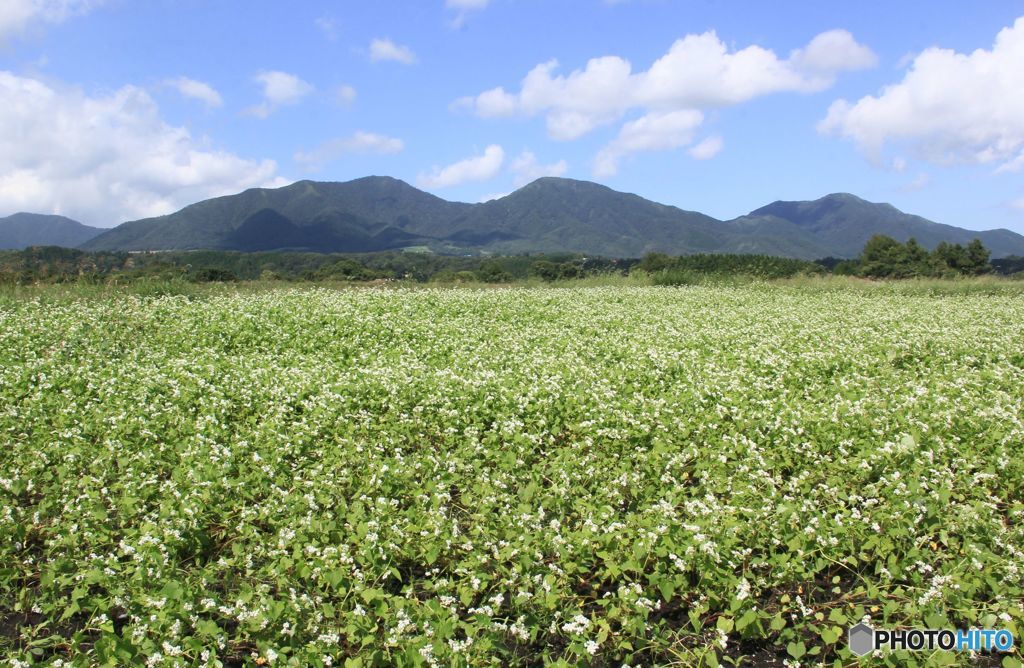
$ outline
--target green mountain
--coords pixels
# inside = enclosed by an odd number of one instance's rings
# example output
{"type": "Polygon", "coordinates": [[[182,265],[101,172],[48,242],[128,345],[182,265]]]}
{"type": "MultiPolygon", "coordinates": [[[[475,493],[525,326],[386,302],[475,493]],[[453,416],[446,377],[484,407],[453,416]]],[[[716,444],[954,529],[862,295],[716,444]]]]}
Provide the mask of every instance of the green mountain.
{"type": "Polygon", "coordinates": [[[638,257],[647,252],[658,251],[679,254],[720,251],[722,246],[721,222],[706,215],[656,203],[632,194],[621,193],[591,182],[545,176],[505,197],[475,206],[463,225],[448,239],[478,241],[497,253],[567,251],[618,257],[638,257]]]}
{"type": "Polygon", "coordinates": [[[80,245],[85,250],[172,250],[205,249],[253,251],[296,250],[327,252],[366,252],[424,246],[441,253],[472,253],[573,252],[616,257],[636,257],[654,251],[678,255],[697,253],[755,253],[812,259],[828,256],[855,257],[872,234],[881,233],[903,240],[913,235],[927,248],[943,240],[962,244],[978,236],[996,257],[1024,253],[1024,237],[1005,230],[974,232],[938,224],[900,212],[889,205],[870,203],[849,195],[830,195],[814,202],[777,202],[730,221],[720,221],[706,215],[661,204],[590,182],[544,177],[502,198],[479,204],[448,202],[390,177],[367,177],[343,183],[303,181],[278,189],[252,189],[239,194],[199,202],[167,216],[125,223],[80,245]]]}
{"type": "Polygon", "coordinates": [[[202,201],[169,215],[125,223],[81,246],[87,250],[145,250],[206,249],[255,251],[287,249],[329,252],[357,252],[393,249],[428,241],[405,229],[412,227],[431,229],[455,219],[472,205],[451,203],[387,177],[367,177],[343,183],[302,181],[278,189],[251,189],[239,194],[202,201]]]}
{"type": "Polygon", "coordinates": [[[965,245],[976,237],[998,257],[1009,255],[1024,255],[1024,237],[1005,229],[973,231],[933,222],[922,217],[904,213],[889,204],[872,203],[850,194],[840,193],[830,195],[814,201],[777,201],[731,222],[758,221],[763,224],[784,221],[807,233],[836,257],[852,257],[858,255],[868,238],[876,234],[889,236],[901,242],[913,237],[923,246],[930,249],[942,241],[965,245]]]}
{"type": "Polygon", "coordinates": [[[17,213],[5,218],[0,218],[0,249],[21,249],[31,246],[53,246],[76,247],[104,232],[101,228],[90,227],[68,218],[56,215],[45,215],[29,213],[17,213]]]}

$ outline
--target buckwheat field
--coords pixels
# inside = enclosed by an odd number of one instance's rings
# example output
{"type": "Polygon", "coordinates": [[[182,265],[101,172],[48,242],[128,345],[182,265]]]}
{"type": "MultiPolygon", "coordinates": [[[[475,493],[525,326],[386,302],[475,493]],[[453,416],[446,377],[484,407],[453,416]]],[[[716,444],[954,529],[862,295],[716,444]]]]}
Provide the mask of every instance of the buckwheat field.
{"type": "MultiPolygon", "coordinates": [[[[11,665],[238,665],[355,666],[735,664],[850,665],[845,631],[860,620],[895,628],[988,627],[1024,631],[1024,297],[1008,295],[916,295],[880,290],[870,294],[754,285],[737,287],[455,290],[301,289],[180,297],[10,301],[0,307],[0,652],[11,665]]],[[[1019,649],[1005,657],[895,652],[864,661],[894,665],[973,662],[1019,667],[1019,649]]]]}

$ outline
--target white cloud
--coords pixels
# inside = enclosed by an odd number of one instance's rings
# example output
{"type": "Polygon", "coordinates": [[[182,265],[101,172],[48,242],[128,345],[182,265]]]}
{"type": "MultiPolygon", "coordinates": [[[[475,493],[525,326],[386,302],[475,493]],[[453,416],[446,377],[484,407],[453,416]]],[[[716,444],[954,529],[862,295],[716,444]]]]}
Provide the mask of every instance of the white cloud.
{"type": "Polygon", "coordinates": [[[830,30],[815,36],[804,49],[799,49],[791,53],[789,60],[795,69],[808,73],[819,73],[830,83],[836,72],[868,69],[877,66],[878,58],[870,49],[856,42],[850,33],[844,30],[830,30]]]}
{"type": "Polygon", "coordinates": [[[913,180],[906,184],[900,189],[906,192],[915,192],[923,189],[929,185],[931,181],[930,176],[926,173],[921,172],[913,180]]]}
{"type": "Polygon", "coordinates": [[[379,39],[373,39],[370,45],[370,59],[375,62],[384,61],[393,61],[408,65],[416,63],[416,57],[413,51],[408,47],[403,45],[399,45],[388,39],[379,39]]]}
{"type": "Polygon", "coordinates": [[[59,23],[73,16],[84,14],[102,4],[104,0],[1,0],[0,5],[0,42],[6,41],[10,37],[22,32],[35,22],[59,23]]]}
{"type": "Polygon", "coordinates": [[[209,146],[207,141],[192,137],[187,129],[168,125],[160,116],[156,103],[143,89],[130,85],[108,94],[93,97],[76,88],[62,87],[0,70],[0,164],[0,211],[12,212],[21,210],[63,214],[90,224],[109,225],[127,220],[169,213],[201,199],[238,192],[249,187],[283,185],[273,160],[253,161],[209,146]]]}
{"type": "Polygon", "coordinates": [[[1010,205],[1013,208],[1020,210],[1024,210],[1024,198],[1020,198],[1011,202],[1010,205]]]}
{"type": "Polygon", "coordinates": [[[510,168],[514,175],[514,186],[519,187],[544,176],[563,176],[568,168],[567,162],[562,160],[549,164],[540,164],[535,155],[528,150],[523,152],[511,163],[510,168]]]}
{"type": "Polygon", "coordinates": [[[1024,168],[1024,151],[1022,151],[1017,157],[1002,164],[996,169],[996,173],[1011,172],[1017,172],[1024,168]]]}
{"type": "Polygon", "coordinates": [[[347,154],[391,154],[401,152],[404,148],[404,143],[399,139],[378,134],[359,131],[350,136],[332,139],[322,144],[312,151],[296,153],[294,157],[295,161],[305,165],[308,169],[315,170],[327,163],[347,154]]]}
{"type": "Polygon", "coordinates": [[[455,105],[469,108],[482,117],[532,116],[544,114],[550,137],[563,140],[575,139],[600,126],[618,121],[631,109],[658,112],[715,108],[740,103],[762,95],[787,91],[805,93],[820,91],[830,86],[840,72],[871,67],[877,60],[869,49],[857,43],[847,31],[833,30],[816,36],[806,47],[794,51],[784,60],[773,52],[755,45],[732,52],[713,31],[681,38],[645,71],[634,72],[629,61],[614,55],[591,59],[585,67],[564,75],[554,74],[559,65],[555,59],[538,65],[523,79],[518,93],[511,93],[500,87],[457,101],[455,105]]]}
{"type": "Polygon", "coordinates": [[[680,110],[665,112],[653,112],[633,121],[624,124],[618,136],[600,151],[596,157],[593,168],[595,176],[606,177],[615,175],[618,171],[618,164],[622,157],[638,152],[669,150],[692,143],[694,131],[703,122],[703,113],[695,110],[680,110]]]}
{"type": "Polygon", "coordinates": [[[716,156],[724,147],[724,142],[720,136],[712,136],[706,138],[688,150],[688,152],[691,157],[697,160],[707,160],[716,156]]]}
{"type": "Polygon", "coordinates": [[[322,16],[315,19],[314,22],[315,26],[320,30],[329,41],[333,41],[337,40],[338,34],[338,26],[337,22],[333,17],[327,16],[322,16]]]}
{"type": "Polygon", "coordinates": [[[430,174],[420,174],[417,180],[418,186],[426,188],[440,188],[454,186],[470,181],[483,181],[492,178],[498,174],[504,160],[504,151],[500,145],[489,145],[481,155],[467,158],[442,168],[435,167],[430,174]]]}
{"type": "Polygon", "coordinates": [[[932,177],[924,172],[922,172],[907,185],[907,189],[914,191],[919,191],[932,182],[932,177]]]}
{"type": "Polygon", "coordinates": [[[341,85],[336,90],[336,98],[339,104],[346,107],[351,106],[354,102],[357,96],[356,89],[349,85],[341,85]]]}
{"type": "Polygon", "coordinates": [[[1000,31],[991,50],[979,49],[967,54],[940,48],[929,48],[915,56],[902,81],[885,87],[878,95],[864,97],[854,103],[841,99],[832,104],[827,115],[819,124],[819,131],[852,140],[873,160],[879,161],[885,144],[898,145],[920,159],[942,165],[959,163],[978,164],[1000,163],[1003,171],[1016,171],[1024,167],[1024,20],[1022,16],[1011,26],[1000,31]]]}
{"type": "Polygon", "coordinates": [[[468,18],[469,13],[473,11],[484,10],[488,5],[491,0],[446,0],[445,4],[446,8],[458,11],[450,26],[456,29],[462,28],[465,24],[468,18]]]}
{"type": "Polygon", "coordinates": [[[279,71],[261,71],[253,79],[262,86],[264,100],[261,104],[248,108],[245,113],[260,118],[265,118],[282,106],[292,105],[296,104],[313,91],[315,87],[292,74],[279,71]]]}
{"type": "Polygon", "coordinates": [[[503,198],[507,196],[512,193],[505,192],[500,193],[496,193],[485,195],[481,197],[477,200],[478,203],[482,203],[503,198]]]}
{"type": "Polygon", "coordinates": [[[175,89],[184,97],[198,100],[210,107],[221,107],[223,104],[222,96],[212,87],[206,83],[185,77],[180,77],[166,80],[164,84],[175,89]]]}

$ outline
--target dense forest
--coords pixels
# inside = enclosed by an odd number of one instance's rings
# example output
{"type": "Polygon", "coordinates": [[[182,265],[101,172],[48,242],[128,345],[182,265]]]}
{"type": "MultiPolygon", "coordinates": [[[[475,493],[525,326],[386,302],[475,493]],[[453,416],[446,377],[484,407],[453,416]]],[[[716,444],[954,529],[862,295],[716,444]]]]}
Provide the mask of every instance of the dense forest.
{"type": "Polygon", "coordinates": [[[990,253],[977,238],[965,246],[941,242],[930,252],[923,247],[912,237],[905,244],[883,235],[875,235],[866,244],[857,263],[838,264],[834,269],[837,273],[849,273],[875,278],[949,277],[979,275],[992,272],[994,268],[990,260],[990,253]]]}
{"type": "Polygon", "coordinates": [[[989,252],[977,239],[966,246],[942,243],[929,252],[912,239],[904,243],[879,235],[868,241],[859,259],[826,258],[815,262],[763,255],[707,254],[676,256],[650,252],[641,259],[609,259],[570,254],[495,256],[448,256],[429,253],[393,252],[358,254],[326,254],[291,252],[250,253],[227,251],[136,252],[110,251],[89,252],[52,246],[33,247],[18,251],[0,251],[0,284],[17,285],[76,282],[123,283],[152,279],[197,282],[261,281],[364,282],[398,280],[422,283],[503,283],[528,280],[549,282],[642,272],[655,284],[684,284],[705,276],[745,276],[764,280],[831,273],[871,278],[954,277],[993,273],[1007,275],[1024,273],[1024,257],[989,260],[989,252]]]}

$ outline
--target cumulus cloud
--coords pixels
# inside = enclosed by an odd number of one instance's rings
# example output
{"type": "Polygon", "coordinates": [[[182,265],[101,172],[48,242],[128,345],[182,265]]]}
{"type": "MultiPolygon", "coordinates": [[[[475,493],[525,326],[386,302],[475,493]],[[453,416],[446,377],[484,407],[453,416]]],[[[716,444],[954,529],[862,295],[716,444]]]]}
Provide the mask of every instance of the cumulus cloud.
{"type": "Polygon", "coordinates": [[[567,162],[563,160],[548,164],[541,164],[531,151],[525,150],[511,163],[510,168],[514,176],[514,186],[519,187],[544,176],[563,176],[568,168],[567,162]]]}
{"type": "Polygon", "coordinates": [[[697,160],[707,160],[716,156],[724,147],[724,142],[720,136],[713,136],[705,139],[689,149],[688,153],[693,158],[697,160]]]}
{"type": "Polygon", "coordinates": [[[261,71],[253,79],[262,86],[264,99],[261,104],[248,108],[245,113],[260,118],[265,118],[281,107],[296,104],[313,91],[315,87],[292,74],[280,71],[261,71]]]}
{"type": "Polygon", "coordinates": [[[518,92],[509,92],[500,87],[457,101],[457,106],[469,108],[481,117],[545,116],[549,135],[554,139],[567,140],[578,138],[599,126],[619,121],[628,110],[639,108],[649,112],[708,109],[740,103],[762,95],[787,91],[805,93],[820,91],[832,85],[840,72],[868,68],[876,63],[875,55],[844,30],[832,30],[817,36],[804,48],[793,51],[788,58],[780,58],[773,51],[754,45],[732,52],[714,31],[688,35],[678,40],[646,70],[634,72],[630,62],[614,55],[591,59],[584,68],[575,70],[566,75],[557,74],[558,62],[553,60],[538,65],[525,76],[518,92]]]}
{"type": "Polygon", "coordinates": [[[618,171],[618,164],[623,157],[636,152],[669,150],[692,143],[694,131],[703,122],[703,114],[699,111],[687,109],[667,112],[653,112],[633,121],[624,124],[617,137],[599,152],[595,159],[593,169],[595,176],[606,177],[615,175],[618,171]]]}
{"type": "Polygon", "coordinates": [[[461,160],[445,167],[435,167],[430,174],[420,174],[417,180],[418,186],[426,188],[440,188],[454,186],[470,181],[484,181],[492,178],[498,174],[504,161],[504,151],[500,145],[489,145],[482,154],[461,160]]]}
{"type": "Polygon", "coordinates": [[[403,45],[399,45],[388,39],[377,38],[372,40],[370,47],[370,58],[372,62],[387,61],[392,61],[408,65],[416,63],[416,54],[408,47],[403,45]]]}
{"type": "Polygon", "coordinates": [[[197,100],[202,102],[209,107],[220,107],[224,104],[221,95],[212,87],[206,83],[185,77],[179,77],[166,80],[165,85],[173,88],[179,92],[184,97],[197,100]]]}
{"type": "Polygon", "coordinates": [[[999,32],[991,49],[978,49],[969,54],[941,48],[929,48],[914,57],[902,81],[885,87],[879,94],[864,97],[853,103],[841,99],[833,103],[818,127],[820,132],[853,140],[871,160],[879,161],[884,147],[888,144],[899,146],[920,159],[936,164],[997,164],[1002,171],[1018,171],[1024,166],[1024,22],[1024,17],[999,32]]]}
{"type": "MultiPolygon", "coordinates": [[[[641,110],[641,118],[623,124],[618,137],[600,151],[594,161],[595,176],[615,175],[621,158],[634,152],[673,149],[689,144],[705,110],[738,104],[763,95],[782,92],[813,93],[829,88],[841,72],[870,68],[878,63],[873,51],[858,43],[849,32],[837,29],[818,34],[805,47],[794,50],[784,58],[756,44],[737,50],[729,48],[713,31],[685,36],[677,41],[646,70],[635,71],[629,61],[614,55],[593,58],[582,68],[560,75],[556,59],[537,65],[524,77],[517,93],[498,87],[455,101],[453,107],[468,109],[483,118],[544,116],[549,137],[558,140],[574,140],[604,125],[621,122],[630,111],[641,110]]],[[[694,148],[693,157],[701,159],[712,157],[723,146],[720,138],[694,148]]]]}
{"type": "Polygon", "coordinates": [[[0,42],[4,42],[9,38],[22,32],[35,22],[58,23],[76,15],[85,14],[103,3],[103,0],[3,0],[0,4],[0,42]]]}
{"type": "Polygon", "coordinates": [[[797,70],[809,75],[817,73],[824,78],[818,84],[828,86],[837,72],[866,69],[874,67],[878,64],[878,58],[869,48],[856,42],[850,33],[844,30],[832,30],[816,35],[805,48],[796,50],[790,54],[789,62],[797,70]]]}
{"type": "Polygon", "coordinates": [[[297,152],[294,157],[295,161],[304,165],[309,169],[314,170],[318,169],[327,163],[347,154],[391,154],[401,152],[404,148],[404,144],[401,139],[373,133],[359,131],[349,136],[331,139],[309,152],[297,152]]]}
{"type": "Polygon", "coordinates": [[[273,160],[252,161],[209,146],[207,141],[193,137],[186,128],[172,126],[161,119],[156,103],[143,89],[129,85],[106,95],[91,96],[76,88],[62,87],[0,70],[0,174],[0,211],[11,212],[22,210],[66,215],[90,224],[109,225],[127,220],[169,213],[198,200],[237,192],[249,187],[283,185],[273,160]]]}

